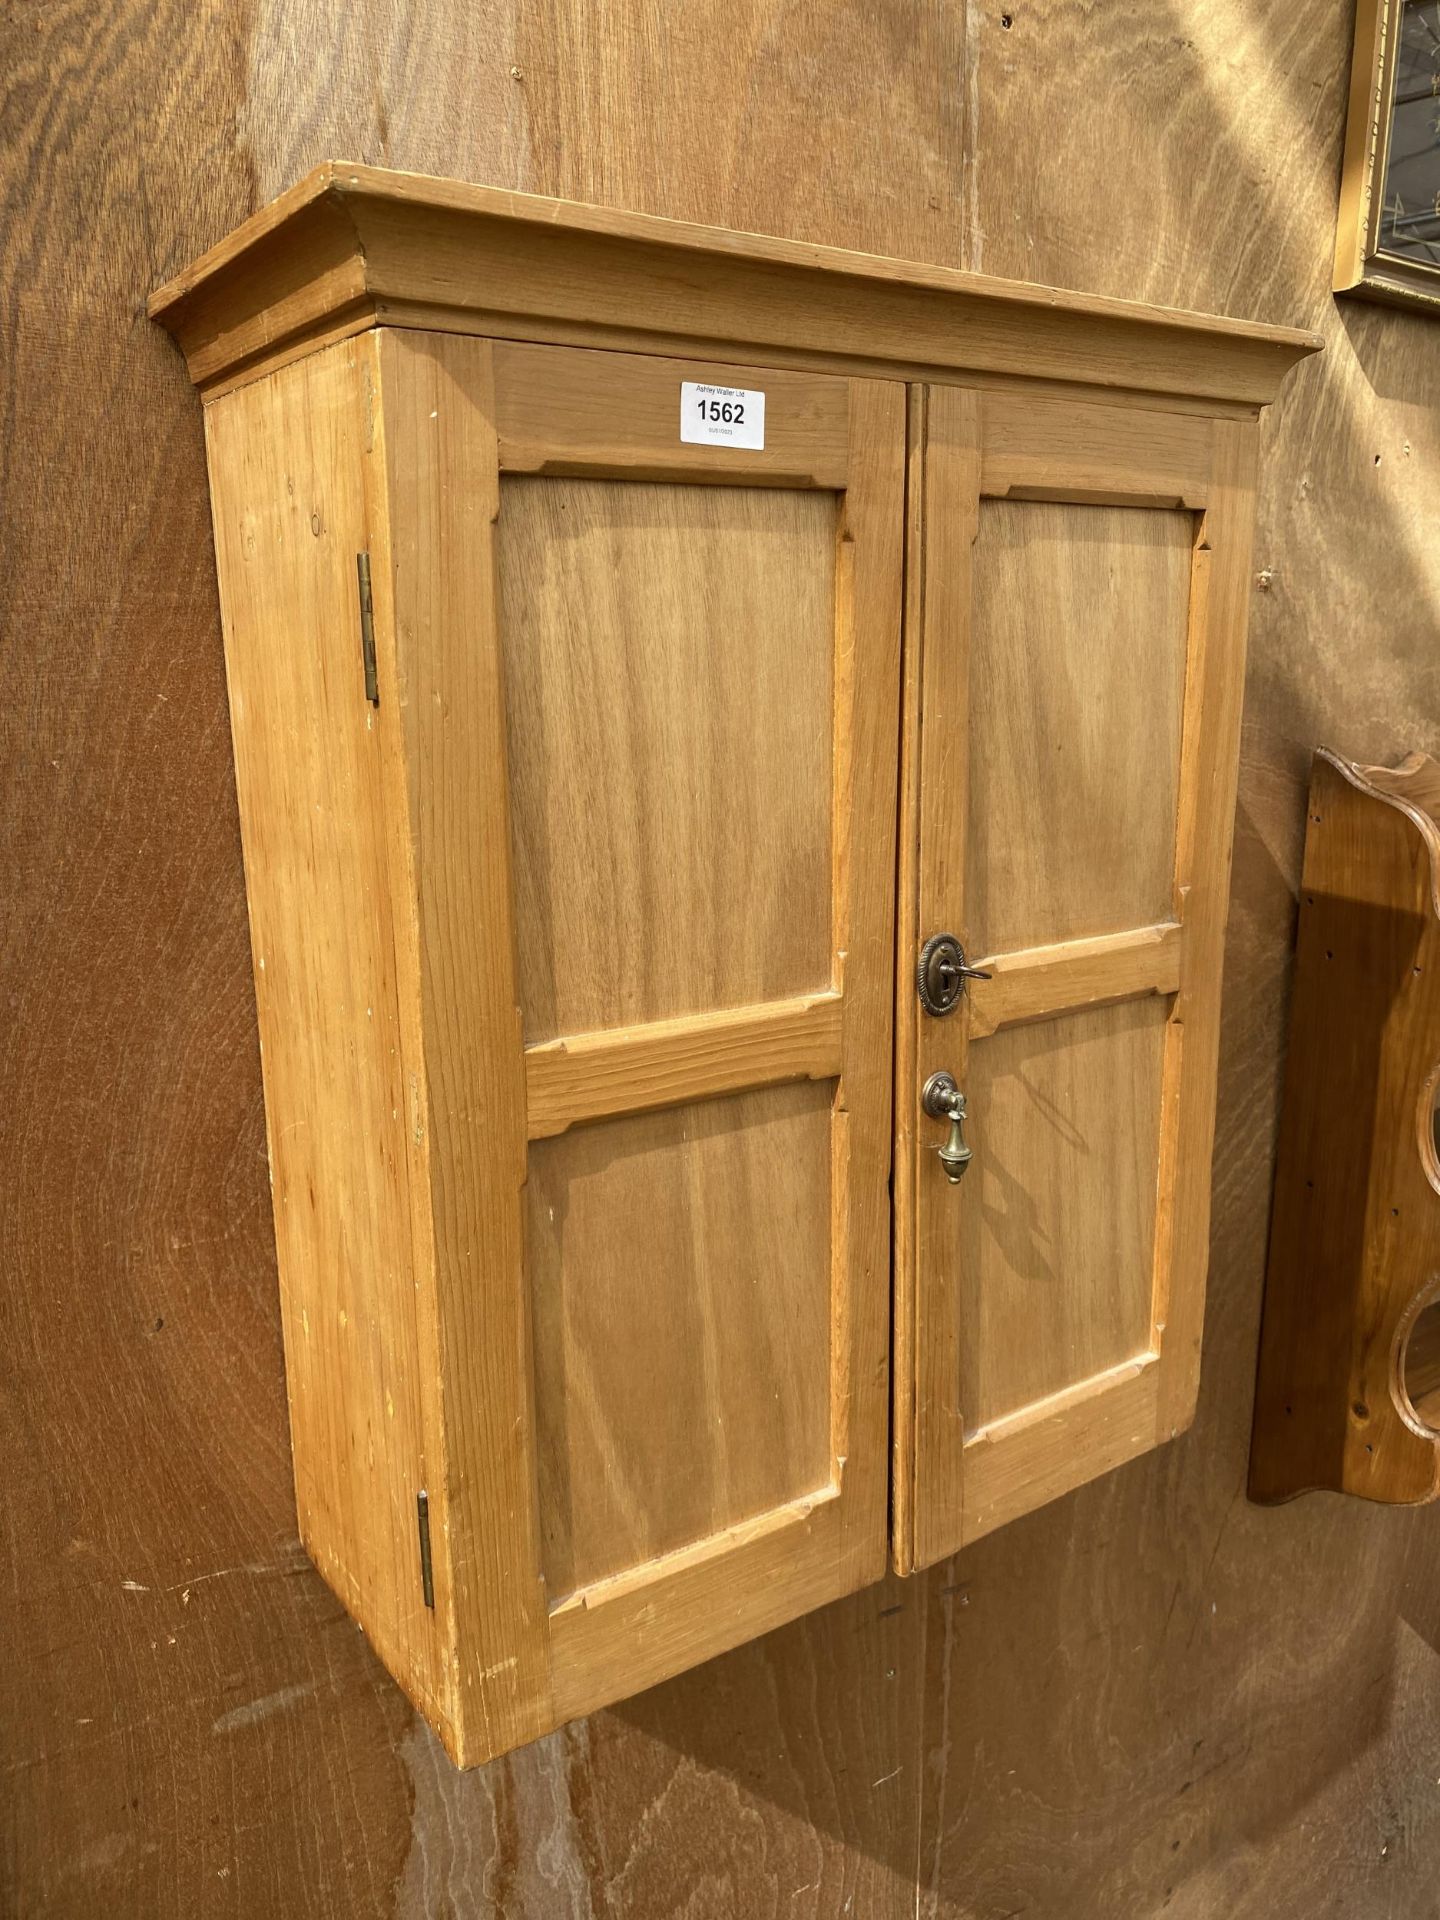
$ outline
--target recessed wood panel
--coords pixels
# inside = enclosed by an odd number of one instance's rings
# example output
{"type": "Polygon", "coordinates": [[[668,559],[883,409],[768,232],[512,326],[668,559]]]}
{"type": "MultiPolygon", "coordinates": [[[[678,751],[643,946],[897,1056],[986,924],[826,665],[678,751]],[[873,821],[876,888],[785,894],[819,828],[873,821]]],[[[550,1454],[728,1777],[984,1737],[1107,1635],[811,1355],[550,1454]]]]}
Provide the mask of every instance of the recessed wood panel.
{"type": "Polygon", "coordinates": [[[803,1083],[591,1125],[531,1145],[528,1190],[528,1254],[532,1288],[542,1535],[549,1601],[821,1488],[830,1482],[831,1264],[831,1083],[803,1083]]]}
{"type": "Polygon", "coordinates": [[[527,1042],[825,989],[831,978],[832,663],[835,633],[836,498],[831,493],[527,477],[502,482],[498,553],[507,696],[520,984],[527,1042]]]}
{"type": "Polygon", "coordinates": [[[970,1046],[968,1080],[976,1159],[954,1201],[960,1208],[962,1320],[960,1405],[967,1433],[1146,1351],[1150,1339],[1166,1000],[1151,998],[998,1032],[970,1046]]]}
{"type": "Polygon", "coordinates": [[[1180,746],[1193,520],[1186,512],[986,499],[973,552],[968,887],[971,943],[986,953],[1158,923],[1172,913],[1180,746]]]}

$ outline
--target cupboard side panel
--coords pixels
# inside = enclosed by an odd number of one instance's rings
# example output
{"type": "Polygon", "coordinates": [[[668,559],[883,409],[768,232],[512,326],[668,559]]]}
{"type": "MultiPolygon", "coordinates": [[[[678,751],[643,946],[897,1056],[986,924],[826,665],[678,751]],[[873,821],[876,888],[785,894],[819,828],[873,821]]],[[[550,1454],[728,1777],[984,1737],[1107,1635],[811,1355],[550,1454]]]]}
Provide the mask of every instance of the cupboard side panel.
{"type": "Polygon", "coordinates": [[[457,1760],[473,1764],[532,1739],[552,1725],[546,1609],[539,1545],[531,1332],[523,1253],[526,1099],[516,968],[502,662],[496,610],[494,527],[499,495],[490,345],[482,339],[381,330],[373,336],[375,486],[385,501],[375,572],[380,714],[396,709],[404,741],[408,840],[401,853],[413,874],[413,912],[398,929],[418,972],[423,1048],[407,1079],[405,1112],[427,1169],[428,1209],[419,1229],[433,1273],[433,1295],[421,1299],[422,1330],[432,1351],[444,1440],[443,1472],[430,1489],[438,1607],[454,1611],[457,1760]]]}
{"type": "Polygon", "coordinates": [[[401,1035],[410,980],[397,970],[382,802],[386,726],[364,699],[355,556],[366,544],[358,348],[347,342],[220,398],[206,409],[209,464],[261,1046],[299,1525],[309,1553],[404,1688],[429,1719],[444,1723],[448,1692],[441,1627],[423,1604],[415,1497],[432,1463],[425,1442],[410,1228],[412,1196],[401,1035]]]}

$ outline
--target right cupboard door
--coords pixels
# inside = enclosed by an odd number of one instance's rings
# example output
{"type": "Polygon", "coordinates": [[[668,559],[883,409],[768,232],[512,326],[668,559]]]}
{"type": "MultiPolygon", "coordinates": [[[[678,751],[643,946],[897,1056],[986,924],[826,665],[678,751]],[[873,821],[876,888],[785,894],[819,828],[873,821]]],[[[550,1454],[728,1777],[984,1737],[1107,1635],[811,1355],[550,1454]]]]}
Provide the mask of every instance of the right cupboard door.
{"type": "Polygon", "coordinates": [[[1142,406],[949,387],[913,388],[910,403],[910,473],[897,1012],[896,1297],[893,1553],[899,1571],[921,1567],[1179,1432],[1193,1416],[1202,1332],[1222,958],[1242,690],[1253,495],[1254,423],[1142,406]],[[949,1116],[924,1107],[925,1084],[947,1072],[965,1098],[970,1163],[947,1166],[938,1149],[959,1144],[949,1116]],[[977,970],[944,1012],[956,975],[931,969],[923,1005],[916,964],[928,940],[951,933],[977,970]]]}

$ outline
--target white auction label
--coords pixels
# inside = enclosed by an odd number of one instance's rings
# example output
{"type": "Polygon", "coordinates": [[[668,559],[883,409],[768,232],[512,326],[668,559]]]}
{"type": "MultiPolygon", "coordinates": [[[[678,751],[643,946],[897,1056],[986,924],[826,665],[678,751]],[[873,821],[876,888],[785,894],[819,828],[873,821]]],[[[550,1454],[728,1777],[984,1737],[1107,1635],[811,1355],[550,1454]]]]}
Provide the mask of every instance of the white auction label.
{"type": "Polygon", "coordinates": [[[680,438],[683,443],[714,444],[759,450],[764,448],[765,395],[763,391],[752,391],[702,383],[681,382],[680,438]]]}

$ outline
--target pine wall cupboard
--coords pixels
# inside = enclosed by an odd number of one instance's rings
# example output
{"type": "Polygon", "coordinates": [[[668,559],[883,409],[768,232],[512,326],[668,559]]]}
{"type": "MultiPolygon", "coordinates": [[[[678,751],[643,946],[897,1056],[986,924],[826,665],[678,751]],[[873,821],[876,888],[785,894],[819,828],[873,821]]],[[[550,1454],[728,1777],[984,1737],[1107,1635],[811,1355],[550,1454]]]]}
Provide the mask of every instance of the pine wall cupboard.
{"type": "Polygon", "coordinates": [[[323,166],[155,296],[203,398],[261,1040],[300,1530],[316,1563],[459,1763],[482,1761],[882,1576],[916,1569],[1181,1430],[1198,1386],[1219,1005],[1260,411],[1314,337],[354,166],[323,166]]]}

